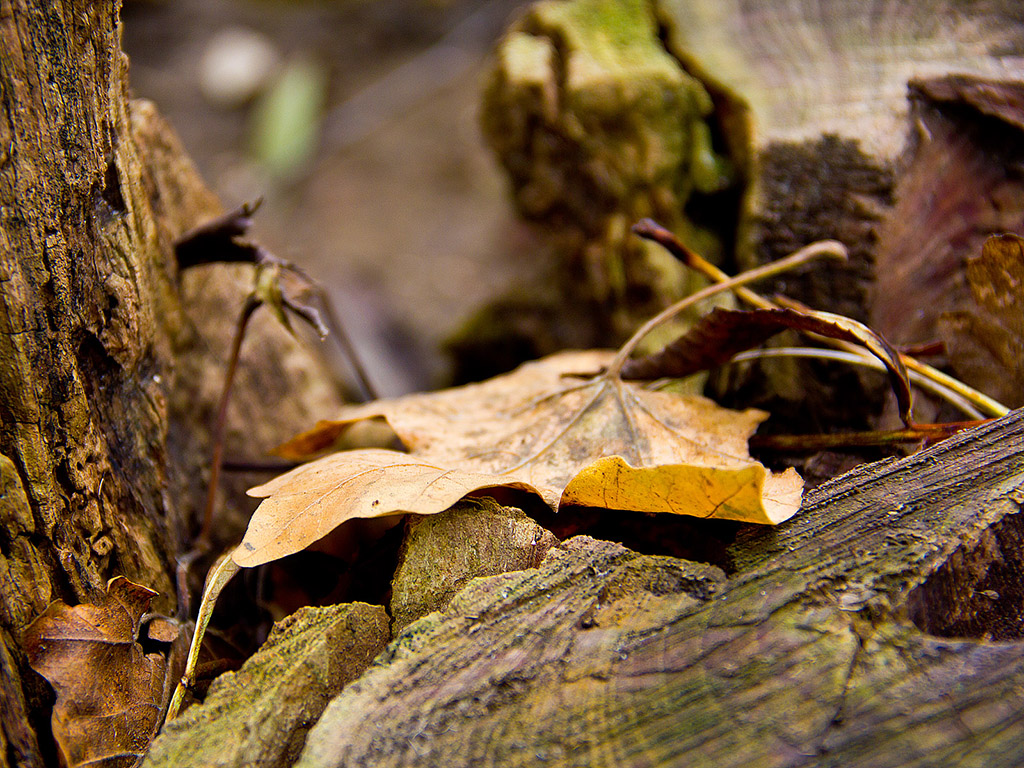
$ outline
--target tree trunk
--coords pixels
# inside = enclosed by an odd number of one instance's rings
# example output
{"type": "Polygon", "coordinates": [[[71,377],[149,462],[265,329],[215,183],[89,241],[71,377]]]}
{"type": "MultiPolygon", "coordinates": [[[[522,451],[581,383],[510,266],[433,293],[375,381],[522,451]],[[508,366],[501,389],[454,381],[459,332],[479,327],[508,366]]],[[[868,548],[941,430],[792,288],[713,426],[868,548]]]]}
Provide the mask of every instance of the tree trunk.
{"type": "MultiPolygon", "coordinates": [[[[164,612],[175,607],[170,567],[184,527],[180,508],[167,493],[167,386],[175,337],[184,321],[176,290],[172,244],[183,223],[215,210],[216,202],[193,181],[176,194],[161,188],[176,172],[187,177],[189,167],[152,172],[136,138],[142,124],[155,119],[151,110],[128,102],[126,60],[118,45],[118,7],[112,3],[77,2],[57,4],[4,0],[1,14],[3,117],[0,121],[3,263],[0,346],[0,451],[4,456],[3,586],[0,607],[4,638],[3,719],[8,759],[19,766],[44,764],[27,715],[38,708],[45,688],[27,671],[17,645],[22,628],[52,600],[87,601],[117,572],[160,590],[164,612]]],[[[152,121],[145,129],[159,133],[162,127],[152,121]]]]}
{"type": "MultiPolygon", "coordinates": [[[[168,614],[175,610],[175,558],[187,550],[206,488],[201,480],[209,451],[209,425],[219,391],[227,343],[241,302],[252,283],[252,267],[206,268],[201,283],[178,274],[173,241],[187,230],[222,210],[151,103],[129,100],[127,57],[120,51],[120,2],[0,0],[0,88],[4,109],[0,117],[0,369],[0,643],[3,761],[23,767],[56,763],[45,722],[53,695],[44,681],[28,668],[19,645],[23,628],[53,600],[89,602],[113,575],[123,575],[161,592],[153,609],[168,614]]],[[[249,342],[240,376],[248,388],[235,401],[228,434],[245,435],[248,450],[267,449],[340,401],[322,362],[290,359],[298,346],[286,332],[257,322],[254,334],[266,343],[249,342]],[[258,401],[264,407],[282,406],[281,419],[258,422],[253,415],[258,401]]],[[[251,506],[233,496],[226,505],[235,512],[233,524],[218,525],[216,541],[237,539],[251,506]]]]}

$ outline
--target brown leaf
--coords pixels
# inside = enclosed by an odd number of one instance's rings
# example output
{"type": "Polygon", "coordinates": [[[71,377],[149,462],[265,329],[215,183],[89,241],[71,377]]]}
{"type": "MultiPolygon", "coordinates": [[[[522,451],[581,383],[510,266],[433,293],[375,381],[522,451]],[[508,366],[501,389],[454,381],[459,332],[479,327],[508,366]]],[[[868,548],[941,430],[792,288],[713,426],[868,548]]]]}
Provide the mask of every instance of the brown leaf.
{"type": "Polygon", "coordinates": [[[704,398],[655,391],[605,375],[581,379],[578,375],[601,370],[613,358],[609,352],[570,352],[548,357],[481,384],[350,407],[337,422],[325,422],[283,448],[286,455],[322,443],[359,420],[384,417],[410,453],[370,448],[340,452],[312,462],[249,491],[264,498],[233,557],[240,566],[253,566],[299,551],[348,519],[407,513],[432,514],[446,509],[471,491],[505,485],[534,492],[553,508],[569,504],[776,523],[791,516],[799,506],[802,482],[792,470],[776,476],[749,457],[746,441],[766,415],[761,411],[731,412],[704,398]]]}
{"type": "Polygon", "coordinates": [[[23,641],[30,666],[50,682],[57,696],[50,722],[64,765],[132,766],[144,754],[159,725],[165,694],[169,692],[167,659],[160,653],[145,653],[138,640],[140,621],[156,592],[118,576],[109,582],[106,594],[95,603],[71,607],[56,601],[25,630],[23,641]]]}
{"type": "Polygon", "coordinates": [[[623,379],[650,380],[661,378],[678,378],[721,365],[738,353],[759,345],[781,331],[791,329],[858,344],[866,348],[886,365],[904,422],[909,423],[912,400],[908,375],[897,351],[881,336],[863,324],[841,315],[811,310],[778,309],[728,310],[719,308],[704,316],[695,327],[657,353],[627,361],[622,370],[623,379]]]}
{"type": "Polygon", "coordinates": [[[973,311],[963,310],[944,313],[939,320],[939,330],[944,339],[951,364],[965,381],[1013,407],[1024,405],[1024,239],[1012,234],[991,236],[985,243],[980,256],[967,260],[966,276],[976,307],[973,311]]]}

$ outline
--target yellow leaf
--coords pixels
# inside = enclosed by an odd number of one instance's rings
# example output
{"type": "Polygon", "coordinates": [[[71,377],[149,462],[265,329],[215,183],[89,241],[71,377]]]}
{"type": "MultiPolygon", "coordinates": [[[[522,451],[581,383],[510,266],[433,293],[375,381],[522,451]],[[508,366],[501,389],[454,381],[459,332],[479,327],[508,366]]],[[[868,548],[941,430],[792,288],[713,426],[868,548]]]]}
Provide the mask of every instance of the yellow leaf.
{"type": "Polygon", "coordinates": [[[521,367],[514,372],[479,384],[350,407],[334,422],[324,422],[281,449],[286,456],[330,441],[349,425],[367,419],[384,417],[410,453],[370,448],[339,452],[306,464],[248,492],[264,498],[233,558],[238,565],[251,567],[303,549],[349,519],[409,513],[431,514],[443,511],[470,492],[497,486],[514,487],[534,492],[553,508],[568,504],[723,518],[777,524],[798,510],[803,482],[793,470],[775,475],[749,457],[746,441],[766,415],[762,411],[729,411],[704,398],[657,391],[597,373],[614,358],[610,351],[566,352],[521,367]]]}

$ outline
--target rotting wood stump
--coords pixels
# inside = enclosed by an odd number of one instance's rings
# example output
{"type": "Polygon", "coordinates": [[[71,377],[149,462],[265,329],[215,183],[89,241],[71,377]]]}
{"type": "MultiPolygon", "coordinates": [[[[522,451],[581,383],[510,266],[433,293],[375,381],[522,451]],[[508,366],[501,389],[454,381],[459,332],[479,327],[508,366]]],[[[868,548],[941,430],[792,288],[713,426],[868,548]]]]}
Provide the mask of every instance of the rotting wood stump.
{"type": "Polygon", "coordinates": [[[1021,641],[1024,477],[1024,411],[1006,417],[907,458],[866,465],[808,493],[801,514],[776,528],[745,527],[722,566],[637,554],[616,544],[577,536],[551,551],[540,567],[472,581],[447,607],[409,626],[365,674],[333,700],[310,735],[299,766],[632,766],[648,765],[725,766],[1017,766],[1024,760],[1024,645],[1021,641]]]}

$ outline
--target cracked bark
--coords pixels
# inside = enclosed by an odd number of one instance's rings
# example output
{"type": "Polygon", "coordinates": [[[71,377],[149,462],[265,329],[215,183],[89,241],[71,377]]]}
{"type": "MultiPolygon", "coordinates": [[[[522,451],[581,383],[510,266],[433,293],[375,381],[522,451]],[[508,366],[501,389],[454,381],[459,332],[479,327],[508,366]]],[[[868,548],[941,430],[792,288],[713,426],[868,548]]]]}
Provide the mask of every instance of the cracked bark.
{"type": "MultiPolygon", "coordinates": [[[[187,548],[190,527],[205,488],[197,479],[208,454],[207,414],[216,398],[202,390],[205,382],[221,380],[221,359],[203,329],[235,322],[220,305],[198,329],[180,292],[172,241],[184,231],[221,212],[220,204],[204,185],[170,129],[147,101],[129,101],[127,60],[119,48],[119,3],[0,0],[0,96],[0,490],[0,713],[2,717],[0,764],[39,766],[56,763],[46,724],[53,695],[44,681],[27,667],[19,645],[23,628],[55,598],[74,603],[90,600],[111,576],[121,574],[161,592],[153,609],[171,613],[176,601],[172,579],[175,556],[187,548]]],[[[306,371],[286,370],[272,386],[263,387],[256,373],[236,405],[251,422],[259,396],[301,398],[308,380],[324,370],[313,364],[306,371]]],[[[286,416],[287,425],[261,424],[245,433],[262,446],[299,426],[286,416]]],[[[296,344],[277,338],[251,357],[257,372],[262,360],[296,344]]],[[[251,276],[228,271],[220,277],[236,291],[247,291],[251,276]]],[[[239,533],[226,524],[221,532],[228,538],[239,533]]]]}

